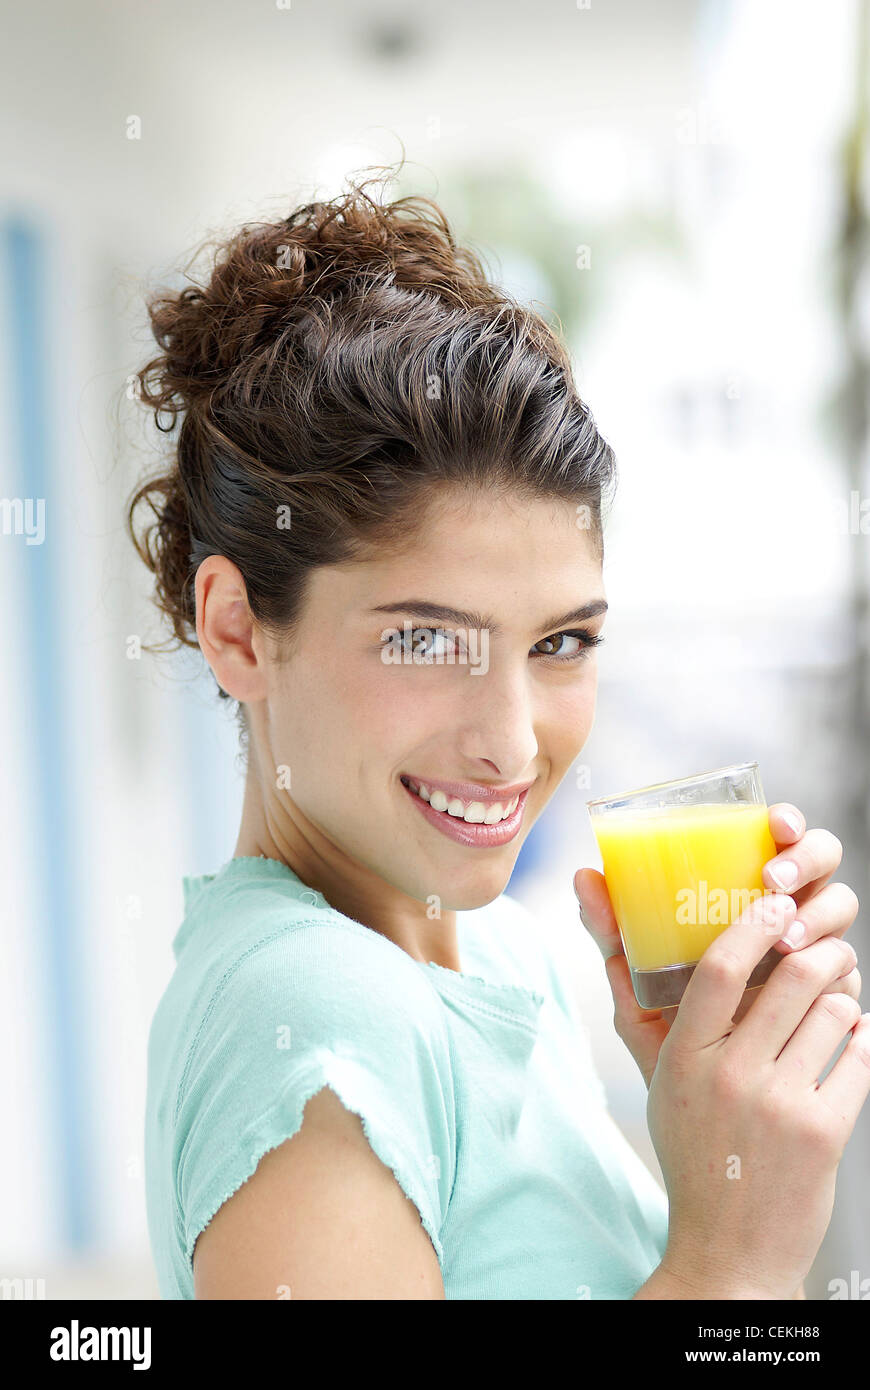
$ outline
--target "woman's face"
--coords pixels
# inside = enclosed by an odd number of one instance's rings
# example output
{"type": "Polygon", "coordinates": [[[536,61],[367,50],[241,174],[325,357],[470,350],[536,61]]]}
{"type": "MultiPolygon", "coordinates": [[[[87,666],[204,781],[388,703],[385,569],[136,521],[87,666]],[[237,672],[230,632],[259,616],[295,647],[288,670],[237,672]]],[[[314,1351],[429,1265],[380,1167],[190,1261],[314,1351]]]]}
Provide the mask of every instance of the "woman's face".
{"type": "MultiPolygon", "coordinates": [[[[302,832],[327,872],[372,876],[422,904],[434,901],[443,909],[466,910],[489,903],[504,890],[525,837],[584,746],[594,719],[597,679],[596,652],[584,644],[601,630],[606,606],[599,560],[581,508],[561,501],[481,500],[453,490],[441,496],[421,537],[402,555],[314,570],[291,655],[284,664],[269,662],[266,677],[264,758],[277,769],[270,821],[287,816],[302,832]],[[492,791],[518,786],[528,788],[501,829],[479,822],[497,817],[492,791]],[[434,808],[409,787],[409,782],[431,793],[444,784],[469,784],[458,802],[450,785],[434,808]],[[469,820],[449,814],[465,807],[469,820]]],[[[515,797],[512,792],[498,798],[503,812],[515,797]]]]}

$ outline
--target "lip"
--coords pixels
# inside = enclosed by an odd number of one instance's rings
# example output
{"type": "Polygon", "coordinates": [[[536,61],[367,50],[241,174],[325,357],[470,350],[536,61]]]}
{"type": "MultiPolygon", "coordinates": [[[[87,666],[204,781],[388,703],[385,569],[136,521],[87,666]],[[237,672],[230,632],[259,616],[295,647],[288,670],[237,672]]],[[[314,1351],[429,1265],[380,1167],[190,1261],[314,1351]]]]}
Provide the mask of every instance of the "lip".
{"type": "MultiPolygon", "coordinates": [[[[520,792],[517,806],[512,814],[506,819],[493,825],[467,823],[462,818],[450,816],[447,812],[438,812],[402,782],[404,789],[426,820],[447,837],[467,847],[499,847],[514,839],[521,827],[527,794],[528,786],[520,792]]],[[[497,796],[489,796],[489,800],[499,800],[497,796]]],[[[466,800],[483,798],[466,796],[466,800]]],[[[429,783],[421,779],[428,788],[429,783]]]]}
{"type": "Polygon", "coordinates": [[[500,788],[483,786],[471,783],[431,780],[427,777],[414,774],[402,774],[404,778],[413,781],[418,785],[423,784],[430,790],[440,790],[449,797],[456,797],[467,803],[475,801],[506,803],[527,791],[533,784],[534,779],[528,782],[500,788]]]}

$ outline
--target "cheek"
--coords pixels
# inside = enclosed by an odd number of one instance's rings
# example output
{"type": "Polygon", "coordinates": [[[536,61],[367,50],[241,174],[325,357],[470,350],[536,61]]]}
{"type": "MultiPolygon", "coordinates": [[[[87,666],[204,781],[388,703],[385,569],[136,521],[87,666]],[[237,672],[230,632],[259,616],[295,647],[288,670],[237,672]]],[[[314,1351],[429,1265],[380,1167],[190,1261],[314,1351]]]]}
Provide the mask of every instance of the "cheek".
{"type": "Polygon", "coordinates": [[[391,666],[377,660],[363,664],[347,694],[343,715],[349,736],[356,745],[378,755],[384,763],[401,763],[404,752],[430,740],[433,732],[440,725],[439,708],[449,728],[451,701],[449,682],[442,683],[440,696],[436,681],[426,679],[430,673],[407,666],[391,666]]]}
{"type": "Polygon", "coordinates": [[[596,673],[590,672],[587,676],[558,691],[553,690],[541,708],[542,721],[540,732],[557,761],[569,763],[583,747],[590,733],[595,714],[597,684],[596,673]]]}
{"type": "Polygon", "coordinates": [[[281,741],[285,748],[293,748],[296,763],[334,769],[343,775],[350,791],[350,773],[367,777],[366,768],[375,762],[380,772],[392,765],[399,769],[404,753],[431,738],[433,727],[437,727],[439,704],[447,717],[443,698],[424,680],[427,673],[389,665],[365,655],[341,665],[334,662],[297,671],[291,689],[282,695],[281,741]]]}

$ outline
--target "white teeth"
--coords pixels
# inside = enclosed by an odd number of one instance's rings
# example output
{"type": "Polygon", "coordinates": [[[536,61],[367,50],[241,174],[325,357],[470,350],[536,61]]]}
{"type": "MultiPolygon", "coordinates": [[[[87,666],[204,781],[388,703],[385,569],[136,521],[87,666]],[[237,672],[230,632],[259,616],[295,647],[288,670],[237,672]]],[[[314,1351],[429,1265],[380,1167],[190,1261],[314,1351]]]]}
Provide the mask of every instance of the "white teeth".
{"type": "Polygon", "coordinates": [[[481,824],[493,825],[505,819],[514,812],[518,804],[519,795],[506,805],[498,802],[490,803],[476,801],[466,804],[460,799],[455,797],[449,798],[439,789],[429,790],[425,784],[417,784],[410,782],[410,789],[425,800],[437,811],[446,812],[455,818],[460,818],[471,824],[481,824]]]}

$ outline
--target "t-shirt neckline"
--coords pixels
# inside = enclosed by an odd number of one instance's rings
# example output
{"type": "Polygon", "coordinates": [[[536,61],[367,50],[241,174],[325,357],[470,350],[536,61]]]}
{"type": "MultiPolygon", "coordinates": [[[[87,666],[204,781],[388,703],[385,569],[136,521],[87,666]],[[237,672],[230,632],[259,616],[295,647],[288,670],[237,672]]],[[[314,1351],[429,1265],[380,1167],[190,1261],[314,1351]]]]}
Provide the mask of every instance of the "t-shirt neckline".
{"type": "MultiPolygon", "coordinates": [[[[182,879],[185,915],[189,913],[199,892],[217,881],[239,877],[272,878],[281,879],[299,901],[334,914],[342,923],[354,929],[370,933],[372,929],[332,907],[323,894],[305,884],[290,866],[283,862],[261,854],[257,856],[232,856],[217,871],[196,875],[185,875],[182,879]]],[[[422,961],[409,957],[428,974],[434,985],[449,995],[467,996],[535,1024],[544,996],[539,992],[524,985],[492,981],[473,971],[456,971],[433,961],[422,961]]],[[[470,943],[467,930],[468,913],[458,912],[457,926],[463,958],[467,960],[470,943]]],[[[381,940],[398,950],[404,950],[382,935],[381,940]]],[[[181,944],[181,928],[173,943],[181,944]]]]}

